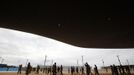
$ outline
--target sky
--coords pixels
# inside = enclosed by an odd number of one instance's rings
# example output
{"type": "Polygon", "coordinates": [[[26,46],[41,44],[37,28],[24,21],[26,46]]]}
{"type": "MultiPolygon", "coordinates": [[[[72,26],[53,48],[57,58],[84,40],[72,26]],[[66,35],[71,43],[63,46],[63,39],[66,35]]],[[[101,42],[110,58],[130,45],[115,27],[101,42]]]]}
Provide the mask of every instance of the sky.
{"type": "Polygon", "coordinates": [[[104,65],[107,66],[114,64],[119,65],[119,63],[116,56],[119,55],[121,61],[123,65],[124,65],[128,64],[126,60],[130,61],[129,62],[129,64],[134,64],[134,59],[133,61],[134,53],[133,55],[134,51],[133,48],[129,49],[108,49],[90,48],[82,48],[70,45],[53,39],[37,35],[29,33],[13,30],[8,29],[0,28],[0,58],[1,56],[0,61],[3,59],[4,59],[4,64],[14,65],[18,66],[19,64],[23,64],[24,67],[26,64],[27,59],[34,66],[36,66],[38,64],[43,65],[44,63],[45,56],[47,56],[47,60],[46,64],[49,65],[53,64],[52,63],[52,60],[58,64],[56,65],[64,65],[69,66],[73,65],[82,65],[82,55],[83,57],[84,63],[87,62],[92,66],[95,64],[100,67],[103,66],[102,59],[104,60],[104,65]],[[78,60],[78,64],[77,64],[77,60],[78,60]]]}

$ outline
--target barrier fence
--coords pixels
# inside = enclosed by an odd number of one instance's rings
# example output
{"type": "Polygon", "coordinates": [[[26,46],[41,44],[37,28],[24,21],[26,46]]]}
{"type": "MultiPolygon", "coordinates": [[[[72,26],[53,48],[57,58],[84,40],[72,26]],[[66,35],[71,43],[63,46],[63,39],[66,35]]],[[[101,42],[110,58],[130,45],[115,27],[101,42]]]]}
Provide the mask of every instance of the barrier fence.
{"type": "Polygon", "coordinates": [[[18,71],[18,68],[0,68],[0,71],[18,71]]]}

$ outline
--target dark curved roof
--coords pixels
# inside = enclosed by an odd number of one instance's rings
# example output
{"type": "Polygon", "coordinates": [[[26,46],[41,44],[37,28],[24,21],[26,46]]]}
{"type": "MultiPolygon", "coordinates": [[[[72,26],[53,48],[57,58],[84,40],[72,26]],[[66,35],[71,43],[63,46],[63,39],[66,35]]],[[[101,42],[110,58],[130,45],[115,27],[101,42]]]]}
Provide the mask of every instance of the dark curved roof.
{"type": "Polygon", "coordinates": [[[134,31],[133,24],[134,26],[133,17],[133,4],[130,3],[132,2],[116,2],[95,2],[69,1],[63,2],[65,1],[47,2],[14,2],[10,1],[12,2],[4,2],[1,4],[0,21],[0,27],[15,29],[23,31],[37,34],[52,38],[57,40],[77,46],[81,47],[96,48],[133,48],[134,46],[134,31]]]}

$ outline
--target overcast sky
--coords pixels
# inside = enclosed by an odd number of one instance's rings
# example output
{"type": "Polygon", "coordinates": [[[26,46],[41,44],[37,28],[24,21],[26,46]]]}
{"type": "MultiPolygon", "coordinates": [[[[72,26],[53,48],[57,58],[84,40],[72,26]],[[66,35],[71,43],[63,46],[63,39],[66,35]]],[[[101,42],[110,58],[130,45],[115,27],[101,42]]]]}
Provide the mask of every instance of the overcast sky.
{"type": "Polygon", "coordinates": [[[133,60],[134,54],[134,50],[132,49],[103,49],[83,48],[77,47],[61,42],[48,38],[32,34],[18,31],[6,29],[0,28],[0,58],[1,56],[0,61],[1,61],[3,57],[4,61],[3,63],[11,65],[16,65],[23,64],[25,67],[26,61],[27,59],[33,66],[37,66],[35,65],[39,64],[43,65],[45,57],[46,54],[47,56],[47,63],[45,64],[51,64],[53,59],[54,62],[57,62],[57,65],[61,65],[61,64],[65,65],[69,65],[69,66],[73,65],[77,65],[77,59],[80,66],[82,63],[81,59],[83,58],[81,56],[85,57],[84,58],[84,62],[86,62],[86,61],[92,66],[95,64],[99,65],[97,66],[102,66],[102,58],[104,61],[104,65],[109,66],[107,65],[114,64],[118,65],[119,63],[116,56],[118,54],[123,65],[128,64],[126,60],[127,58],[130,64],[134,64],[134,58],[133,60]]]}

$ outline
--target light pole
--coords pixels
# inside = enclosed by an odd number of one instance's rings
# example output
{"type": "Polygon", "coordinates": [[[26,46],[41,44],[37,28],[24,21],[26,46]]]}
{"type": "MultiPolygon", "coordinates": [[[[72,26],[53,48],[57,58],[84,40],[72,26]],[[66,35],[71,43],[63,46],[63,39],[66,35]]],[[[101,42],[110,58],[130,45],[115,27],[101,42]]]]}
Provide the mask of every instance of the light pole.
{"type": "Polygon", "coordinates": [[[128,59],[125,60],[127,61],[129,67],[130,69],[130,65],[128,59]]]}
{"type": "Polygon", "coordinates": [[[45,55],[44,65],[44,69],[46,65],[47,56],[45,55]]]}
{"type": "Polygon", "coordinates": [[[83,54],[82,57],[82,66],[84,66],[83,58],[83,54]]]}
{"type": "Polygon", "coordinates": [[[52,60],[52,66],[53,64],[53,58],[52,60]]]}
{"type": "Polygon", "coordinates": [[[104,66],[104,60],[102,58],[103,68],[104,66]]]}
{"type": "Polygon", "coordinates": [[[1,56],[0,59],[2,58],[1,56]]]}
{"type": "Polygon", "coordinates": [[[120,65],[122,65],[120,59],[119,60],[119,55],[117,55],[118,60],[120,65]]]}
{"type": "Polygon", "coordinates": [[[128,64],[129,67],[129,62],[127,58],[126,60],[128,64]]]}
{"type": "Polygon", "coordinates": [[[104,64],[104,60],[102,58],[103,68],[106,69],[106,73],[107,71],[107,69],[104,64]]]}
{"type": "Polygon", "coordinates": [[[1,65],[4,61],[4,60],[3,58],[1,61],[1,65]]]}
{"type": "Polygon", "coordinates": [[[53,58],[52,61],[51,70],[50,75],[51,75],[52,71],[53,63],[53,58]]]}
{"type": "Polygon", "coordinates": [[[26,67],[28,63],[28,58],[26,61],[26,67]]]}
{"type": "Polygon", "coordinates": [[[77,66],[79,66],[79,63],[77,58],[77,66]]]}

